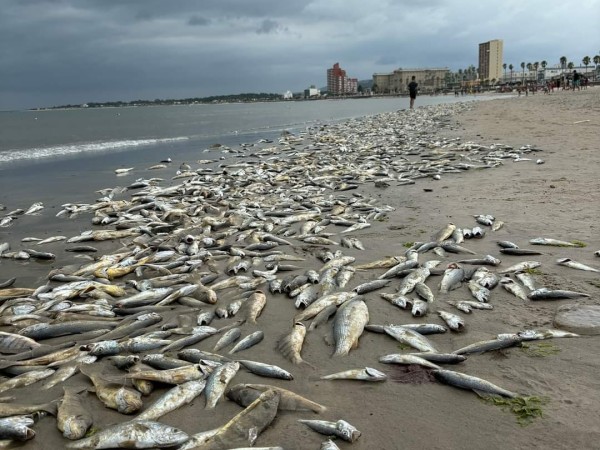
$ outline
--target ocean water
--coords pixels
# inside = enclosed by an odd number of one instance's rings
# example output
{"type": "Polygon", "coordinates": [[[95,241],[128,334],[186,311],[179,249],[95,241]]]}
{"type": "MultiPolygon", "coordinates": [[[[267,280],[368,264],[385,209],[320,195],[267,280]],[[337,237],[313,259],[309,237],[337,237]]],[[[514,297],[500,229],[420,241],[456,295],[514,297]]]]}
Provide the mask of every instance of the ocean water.
{"type": "MultiPolygon", "coordinates": [[[[189,153],[189,149],[202,150],[214,144],[228,145],[255,142],[260,138],[271,139],[277,137],[284,130],[297,132],[319,124],[408,108],[408,97],[261,103],[211,104],[205,105],[110,108],[5,112],[0,113],[0,171],[60,161],[64,164],[69,160],[87,158],[108,157],[111,161],[126,163],[134,155],[144,161],[150,157],[174,157],[181,153],[189,153]]],[[[474,98],[447,96],[424,96],[417,99],[417,106],[460,101],[474,98]]]]}

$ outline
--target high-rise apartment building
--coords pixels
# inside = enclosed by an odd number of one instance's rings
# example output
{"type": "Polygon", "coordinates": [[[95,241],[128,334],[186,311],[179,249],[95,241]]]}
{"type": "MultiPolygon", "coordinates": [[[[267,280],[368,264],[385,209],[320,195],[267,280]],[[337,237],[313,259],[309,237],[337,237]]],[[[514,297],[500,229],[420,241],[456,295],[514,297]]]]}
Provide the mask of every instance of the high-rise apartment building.
{"type": "Polygon", "coordinates": [[[502,76],[503,54],[503,40],[492,40],[490,41],[479,44],[479,76],[480,80],[485,80],[489,81],[494,80],[500,80],[502,76]]]}
{"type": "Polygon", "coordinates": [[[358,78],[350,78],[346,75],[346,71],[340,68],[339,63],[335,63],[331,69],[327,69],[327,89],[330,95],[339,95],[356,94],[358,86],[358,78]]]}

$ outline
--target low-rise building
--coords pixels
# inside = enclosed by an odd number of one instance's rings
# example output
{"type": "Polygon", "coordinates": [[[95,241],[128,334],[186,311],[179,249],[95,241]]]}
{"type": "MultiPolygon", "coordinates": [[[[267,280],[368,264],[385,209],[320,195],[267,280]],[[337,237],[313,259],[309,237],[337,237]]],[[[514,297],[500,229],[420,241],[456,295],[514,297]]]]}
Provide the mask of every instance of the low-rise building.
{"type": "Polygon", "coordinates": [[[304,98],[315,98],[320,97],[321,94],[319,89],[318,89],[313,85],[312,84],[309,88],[304,90],[304,98]]]}
{"type": "Polygon", "coordinates": [[[400,68],[391,73],[377,73],[373,74],[373,92],[381,94],[389,93],[396,94],[408,94],[408,85],[414,75],[415,81],[419,84],[419,93],[433,93],[441,90],[445,88],[445,81],[446,75],[450,70],[447,68],[426,68],[404,69],[400,68]]]}

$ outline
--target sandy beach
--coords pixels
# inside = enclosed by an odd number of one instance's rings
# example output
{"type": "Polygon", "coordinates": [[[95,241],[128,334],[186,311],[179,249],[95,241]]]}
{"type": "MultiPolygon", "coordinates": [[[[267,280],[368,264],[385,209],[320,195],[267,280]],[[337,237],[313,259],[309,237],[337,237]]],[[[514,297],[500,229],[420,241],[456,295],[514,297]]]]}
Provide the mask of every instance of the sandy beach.
{"type": "MultiPolygon", "coordinates": [[[[348,235],[361,240],[366,250],[329,246],[357,259],[353,265],[365,264],[388,256],[404,255],[411,242],[427,242],[450,222],[463,229],[477,226],[473,216],[488,213],[505,224],[496,232],[485,226],[486,236],[461,243],[476,255],[423,253],[419,261],[440,260],[441,270],[454,261],[491,255],[503,261],[494,272],[527,259],[542,263],[534,277],[537,286],[578,291],[591,297],[568,300],[535,301],[521,300],[497,285],[489,300],[494,310],[474,310],[470,315],[459,312],[446,302],[472,299],[465,286],[441,295],[438,288],[441,277],[432,275],[426,282],[436,297],[426,317],[415,318],[380,298],[380,292],[393,292],[401,280],[396,277],[388,287],[365,294],[370,324],[443,323],[435,311],[442,310],[458,314],[466,323],[465,330],[427,336],[442,352],[449,352],[478,341],[493,339],[497,334],[554,328],[554,315],[561,305],[575,303],[597,306],[600,293],[600,274],[557,265],[556,260],[564,257],[600,269],[600,259],[593,253],[600,249],[599,219],[600,191],[598,139],[600,116],[600,87],[573,92],[565,91],[469,103],[461,113],[442,119],[436,130],[422,135],[424,141],[489,146],[531,147],[518,158],[505,158],[495,168],[460,170],[416,179],[413,185],[390,180],[385,188],[375,187],[370,176],[359,180],[357,189],[344,192],[325,191],[323,195],[341,195],[346,199],[374,199],[373,204],[392,206],[381,220],[369,220],[371,226],[348,235]],[[536,248],[542,255],[513,256],[500,253],[497,241],[509,240],[524,248],[536,248]],[[540,237],[582,242],[584,247],[531,246],[528,240],[540,237]]],[[[289,389],[327,407],[324,413],[282,411],[256,441],[255,447],[281,446],[286,449],[317,449],[326,438],[300,423],[298,419],[346,420],[361,431],[361,437],[352,444],[336,439],[340,449],[483,449],[533,448],[548,449],[597,448],[600,437],[597,421],[600,399],[598,336],[547,339],[549,355],[541,356],[518,347],[468,356],[466,362],[448,368],[481,378],[521,395],[544,398],[543,416],[522,427],[512,413],[479,399],[475,393],[427,379],[420,383],[397,382],[404,376],[402,368],[377,362],[384,354],[408,352],[396,341],[382,334],[364,331],[358,346],[346,356],[332,358],[331,322],[307,333],[301,355],[310,365],[294,365],[276,349],[279,341],[288,333],[297,310],[285,295],[267,293],[267,303],[257,323],[242,325],[242,337],[258,329],[265,331],[265,341],[235,356],[277,365],[293,373],[294,381],[268,379],[240,370],[230,384],[247,383],[271,384],[289,389]],[[323,375],[368,366],[387,373],[388,381],[377,383],[350,380],[328,381],[319,379],[323,375]]],[[[84,213],[71,220],[55,216],[62,203],[52,203],[52,192],[37,195],[47,206],[40,217],[20,217],[12,227],[0,228],[0,243],[9,242],[13,250],[36,247],[20,242],[23,237],[75,236],[91,227],[91,213],[84,213]]],[[[65,241],[44,245],[40,250],[57,253],[55,262],[0,260],[0,282],[17,276],[15,287],[35,288],[44,284],[50,269],[89,262],[64,251],[65,241]]],[[[221,426],[242,409],[235,403],[223,398],[212,412],[204,409],[204,396],[159,419],[192,435],[221,426]]],[[[38,436],[14,448],[32,449],[63,448],[68,441],[61,436],[53,417],[45,417],[33,426],[38,436]]],[[[43,382],[3,393],[22,403],[41,403],[58,399],[63,393],[60,385],[48,390],[37,389],[43,382]]],[[[82,396],[93,416],[95,430],[132,418],[104,407],[92,392],[82,396]]],[[[89,192],[74,191],[72,201],[93,203],[99,195],[93,190],[125,183],[113,173],[91,177],[89,192]]],[[[303,262],[289,262],[307,269],[323,265],[315,256],[319,247],[298,242],[281,250],[304,258],[303,262]]],[[[387,269],[358,270],[343,291],[377,278],[387,269]]],[[[8,192],[1,197],[7,208],[26,208],[36,189],[27,187],[29,199],[22,204],[8,192]]],[[[115,252],[127,240],[94,243],[100,254],[115,252]]],[[[170,180],[180,161],[174,161],[173,166],[144,176],[163,176],[171,186],[183,180],[170,180]]],[[[63,383],[68,386],[91,387],[85,375],[77,374],[63,383]]],[[[104,374],[119,374],[109,361],[103,359],[93,365],[104,374]]],[[[211,351],[219,336],[213,336],[191,347],[211,351]]],[[[161,384],[143,403],[148,406],[169,388],[161,384]]],[[[449,164],[467,163],[478,154],[465,151],[449,164]]],[[[55,182],[62,197],[69,194],[69,177],[55,182]]],[[[381,129],[364,135],[364,143],[377,134],[391,133],[389,124],[381,123],[381,129]]],[[[235,298],[233,291],[219,291],[218,307],[235,298]]],[[[408,111],[398,112],[406,123],[420,116],[417,97],[415,116],[408,111]]],[[[340,242],[340,228],[330,223],[326,229],[334,241],[340,242]]],[[[314,139],[308,136],[285,151],[300,151],[314,139]]],[[[212,325],[218,328],[234,322],[236,318],[214,320],[212,325]]],[[[455,147],[430,146],[440,157],[455,147]]],[[[364,150],[364,158],[374,155],[373,167],[378,168],[377,152],[364,150]]],[[[183,307],[165,314],[164,322],[179,315],[183,307]]],[[[349,155],[357,150],[352,143],[337,142],[346,147],[349,155]]],[[[64,342],[67,338],[44,340],[44,344],[64,342]]],[[[2,327],[2,331],[17,332],[20,327],[2,327]]],[[[396,143],[399,147],[407,136],[398,135],[396,143]]],[[[272,188],[284,186],[283,176],[272,188]]],[[[320,133],[321,145],[330,145],[320,133]]],[[[418,140],[418,129],[410,139],[418,140]]],[[[126,278],[114,280],[122,286],[126,278]]],[[[258,288],[269,292],[266,284],[258,288]]]]}

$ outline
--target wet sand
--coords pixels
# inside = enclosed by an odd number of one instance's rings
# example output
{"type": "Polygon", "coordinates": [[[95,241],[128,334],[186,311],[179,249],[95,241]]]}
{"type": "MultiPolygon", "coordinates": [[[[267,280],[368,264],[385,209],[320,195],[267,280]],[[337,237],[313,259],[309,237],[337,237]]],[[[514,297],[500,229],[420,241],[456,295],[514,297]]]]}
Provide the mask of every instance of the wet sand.
{"type": "MultiPolygon", "coordinates": [[[[599,268],[600,260],[592,254],[600,248],[598,228],[599,193],[597,131],[600,118],[600,88],[585,91],[565,92],[475,103],[437,132],[440,139],[456,137],[487,146],[498,142],[518,148],[526,144],[542,150],[530,156],[533,161],[506,162],[498,168],[443,175],[440,180],[421,178],[413,185],[374,188],[371,183],[360,186],[357,192],[377,198],[378,204],[396,207],[383,222],[373,221],[371,227],[351,234],[365,243],[366,251],[342,248],[345,254],[355,256],[358,264],[405,252],[407,242],[426,241],[450,221],[463,228],[477,226],[472,215],[491,214],[506,224],[498,232],[487,231],[486,238],[466,240],[463,245],[481,255],[491,254],[503,260],[500,268],[525,260],[540,260],[542,275],[536,275],[537,284],[588,293],[592,297],[575,300],[523,302],[499,287],[493,289],[490,301],[494,310],[460,314],[467,323],[465,332],[429,336],[441,351],[451,351],[471,343],[530,328],[551,328],[555,310],[564,303],[597,304],[600,288],[589,281],[600,282],[599,275],[556,265],[557,258],[566,257],[599,268]],[[501,255],[496,240],[509,240],[529,249],[529,238],[548,237],[569,241],[576,240],[586,243],[585,248],[537,247],[544,255],[529,257],[501,255]],[[546,163],[534,164],[538,157],[546,163]]],[[[479,400],[476,394],[437,383],[403,384],[391,380],[381,383],[318,380],[323,375],[347,369],[369,366],[398,377],[396,368],[376,362],[381,355],[400,352],[399,344],[386,336],[364,332],[358,348],[343,358],[331,358],[332,348],[325,342],[332,323],[306,335],[302,357],[316,367],[294,366],[275,349],[278,340],[288,332],[295,311],[291,300],[282,295],[270,296],[256,327],[245,323],[242,335],[261,328],[266,336],[262,343],[239,354],[241,358],[273,363],[294,373],[294,381],[271,380],[240,371],[231,383],[269,383],[292,390],[328,407],[324,414],[282,412],[256,442],[257,446],[279,445],[286,449],[317,449],[325,438],[299,423],[297,419],[347,420],[363,433],[353,445],[337,440],[340,449],[414,449],[595,448],[600,437],[596,421],[600,399],[598,336],[550,340],[560,351],[547,357],[533,357],[518,348],[470,356],[466,362],[449,368],[474,375],[521,394],[548,397],[543,416],[525,428],[518,425],[514,415],[479,400]]],[[[91,227],[87,213],[74,220],[55,219],[48,208],[40,217],[19,218],[16,226],[0,230],[0,242],[10,241],[14,249],[29,246],[18,242],[24,236],[75,235],[91,227]]],[[[234,403],[223,399],[213,412],[205,411],[203,397],[160,419],[191,434],[216,428],[242,409],[234,403]]],[[[0,281],[18,275],[18,287],[38,287],[50,268],[85,262],[61,251],[65,244],[60,242],[42,247],[59,255],[54,263],[0,261],[0,281]]],[[[365,295],[372,323],[442,322],[434,312],[419,320],[383,301],[377,291],[365,295]]],[[[64,443],[53,418],[45,418],[33,427],[38,435],[21,448],[63,448],[64,443]]],[[[92,393],[85,400],[95,418],[95,427],[101,428],[128,418],[104,407],[92,393]]],[[[42,383],[8,392],[21,402],[54,400],[61,395],[60,386],[44,392],[35,387],[42,383]]],[[[445,301],[470,299],[464,287],[444,295],[437,293],[438,276],[426,281],[436,295],[436,308],[457,313],[445,301]]],[[[378,276],[383,269],[360,272],[349,282],[348,289],[378,276]]],[[[305,267],[317,264],[309,246],[297,246],[288,252],[306,256],[305,267]]],[[[471,256],[450,254],[444,259],[427,252],[425,259],[441,259],[444,264],[471,256]]],[[[66,385],[89,386],[87,379],[80,374],[68,380],[66,385]]],[[[192,347],[211,350],[218,337],[212,337],[192,347]]],[[[124,184],[107,171],[103,187],[124,184]]],[[[101,252],[113,252],[119,244],[107,242],[97,245],[101,252]]],[[[144,403],[149,406],[166,388],[160,386],[144,403]]],[[[104,360],[97,365],[107,372],[117,372],[104,360]]],[[[172,176],[174,168],[146,176],[172,176]]],[[[88,203],[98,197],[90,189],[88,203]]],[[[219,327],[236,319],[219,321],[219,327]]]]}

